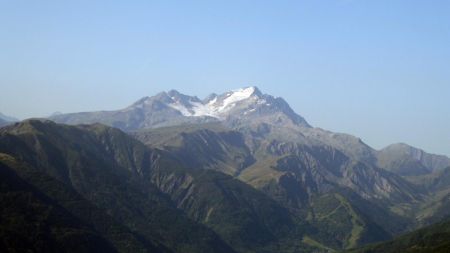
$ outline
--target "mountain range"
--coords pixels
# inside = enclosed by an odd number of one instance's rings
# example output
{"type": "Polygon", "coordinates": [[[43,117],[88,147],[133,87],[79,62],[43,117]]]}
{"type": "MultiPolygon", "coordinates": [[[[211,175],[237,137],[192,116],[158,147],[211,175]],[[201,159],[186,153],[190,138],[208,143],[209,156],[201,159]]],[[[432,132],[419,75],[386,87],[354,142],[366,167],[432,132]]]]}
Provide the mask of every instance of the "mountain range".
{"type": "Polygon", "coordinates": [[[75,244],[79,251],[98,251],[98,247],[110,252],[332,252],[344,250],[371,250],[378,246],[354,249],[368,244],[395,239],[404,244],[389,243],[393,250],[416,242],[421,234],[397,236],[429,225],[447,227],[445,221],[450,213],[450,159],[446,156],[430,154],[405,144],[393,144],[381,150],[375,150],[356,137],[311,126],[304,118],[293,111],[285,100],[262,93],[257,87],[247,87],[220,94],[212,94],[203,99],[182,94],[174,90],[143,98],[123,110],[58,114],[46,119],[28,120],[0,128],[0,171],[3,175],[1,186],[2,209],[0,249],[20,248],[59,252],[66,251],[75,244]]]}
{"type": "Polygon", "coordinates": [[[0,112],[0,119],[1,119],[8,122],[15,122],[20,120],[18,119],[17,118],[6,115],[0,112]]]}
{"type": "Polygon", "coordinates": [[[69,124],[91,123],[100,122],[126,131],[149,128],[170,126],[189,123],[226,122],[235,125],[248,123],[254,120],[276,122],[280,125],[296,125],[309,126],[304,119],[295,113],[283,99],[263,94],[255,87],[248,87],[225,93],[221,95],[212,94],[202,100],[194,96],[189,96],[181,94],[174,90],[160,93],[152,97],[144,97],[128,107],[117,111],[106,111],[64,114],[57,115],[49,118],[57,122],[69,124]]]}
{"type": "Polygon", "coordinates": [[[0,112],[0,127],[5,126],[14,122],[20,121],[18,119],[10,116],[5,115],[0,112]]]}

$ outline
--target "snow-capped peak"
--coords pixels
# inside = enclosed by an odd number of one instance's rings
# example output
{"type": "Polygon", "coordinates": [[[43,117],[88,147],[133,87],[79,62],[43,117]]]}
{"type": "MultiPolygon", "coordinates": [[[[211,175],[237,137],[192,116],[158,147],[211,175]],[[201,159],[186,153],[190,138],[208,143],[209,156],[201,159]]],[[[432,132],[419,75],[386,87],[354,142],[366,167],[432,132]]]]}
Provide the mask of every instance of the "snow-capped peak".
{"type": "MultiPolygon", "coordinates": [[[[177,99],[172,99],[173,102],[166,104],[171,108],[175,109],[185,116],[208,116],[217,118],[221,118],[223,114],[231,109],[238,103],[244,100],[251,98],[254,94],[259,93],[258,89],[255,87],[248,87],[244,88],[236,89],[219,96],[215,95],[208,97],[205,102],[203,102],[197,99],[191,100],[187,100],[186,103],[181,103],[177,99]]],[[[256,96],[255,98],[255,103],[257,101],[256,96]]]]}
{"type": "Polygon", "coordinates": [[[202,100],[195,96],[190,96],[182,94],[175,90],[159,93],[151,97],[145,97],[137,101],[131,105],[119,111],[121,113],[131,113],[136,118],[141,117],[148,118],[148,124],[144,127],[155,126],[162,126],[169,122],[178,124],[184,122],[212,122],[220,121],[235,124],[239,122],[255,123],[260,122],[271,122],[274,124],[285,124],[285,122],[289,122],[300,125],[309,126],[307,122],[300,116],[296,114],[282,98],[277,98],[270,95],[261,93],[256,87],[247,87],[229,91],[218,95],[213,93],[202,100]]]}

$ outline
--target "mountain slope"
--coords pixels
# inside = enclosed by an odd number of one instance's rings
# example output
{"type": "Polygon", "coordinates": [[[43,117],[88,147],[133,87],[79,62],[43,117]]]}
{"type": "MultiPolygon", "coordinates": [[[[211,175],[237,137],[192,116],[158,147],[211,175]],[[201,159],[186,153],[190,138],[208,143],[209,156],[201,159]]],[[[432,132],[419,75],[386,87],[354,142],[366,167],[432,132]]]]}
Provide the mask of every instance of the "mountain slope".
{"type": "Polygon", "coordinates": [[[419,187],[425,190],[428,194],[427,198],[420,205],[416,207],[417,211],[415,215],[418,226],[428,225],[437,222],[450,215],[450,167],[436,171],[430,174],[404,177],[408,180],[419,187]]]}
{"type": "Polygon", "coordinates": [[[0,200],[2,204],[0,208],[1,225],[0,226],[0,250],[3,252],[33,251],[44,252],[66,252],[70,250],[75,251],[93,252],[103,250],[106,252],[115,252],[114,247],[91,228],[82,223],[75,217],[62,208],[56,205],[43,194],[35,190],[6,167],[0,163],[0,200]]]}
{"type": "Polygon", "coordinates": [[[168,252],[139,237],[117,222],[111,217],[93,205],[73,190],[34,168],[5,154],[0,154],[1,192],[1,213],[2,221],[0,225],[2,241],[0,247],[3,252],[22,250],[30,250],[41,252],[100,252],[127,252],[132,251],[149,252],[168,252]]]}
{"type": "Polygon", "coordinates": [[[450,221],[444,221],[418,230],[399,237],[392,241],[384,243],[368,246],[360,249],[356,249],[348,252],[361,253],[394,253],[398,252],[417,253],[445,253],[450,252],[450,221]]]}
{"type": "Polygon", "coordinates": [[[184,163],[191,164],[201,168],[218,170],[233,175],[257,188],[262,188],[273,180],[286,182],[291,179],[298,182],[303,187],[289,190],[290,205],[299,207],[312,193],[323,193],[336,186],[351,188],[364,198],[380,199],[387,198],[397,202],[401,199],[410,201],[416,193],[413,185],[392,174],[353,159],[333,147],[310,143],[306,144],[299,143],[293,138],[292,142],[280,141],[278,137],[264,138],[255,137],[251,134],[239,132],[217,124],[198,124],[150,130],[143,130],[131,133],[134,137],[151,146],[168,150],[175,156],[179,157],[184,163]],[[235,168],[231,172],[229,168],[235,168]]]}
{"type": "Polygon", "coordinates": [[[318,239],[330,247],[340,248],[388,239],[393,234],[400,233],[407,223],[405,219],[383,208],[413,201],[418,193],[410,183],[390,173],[353,160],[337,150],[330,147],[312,146],[274,141],[268,142],[264,140],[260,143],[257,150],[252,150],[246,146],[245,135],[219,124],[196,124],[133,132],[133,136],[141,140],[150,146],[162,148],[168,150],[186,164],[195,164],[198,168],[221,171],[233,176],[263,192],[296,214],[298,218],[305,220],[318,232],[308,234],[318,239]],[[341,206],[339,216],[329,215],[330,219],[320,219],[321,215],[315,216],[320,212],[327,213],[325,206],[334,206],[328,213],[341,206]],[[349,217],[354,217],[355,223],[348,223],[349,217]],[[318,201],[322,204],[318,208],[313,205],[318,201]],[[223,136],[234,136],[238,138],[223,138],[223,136]],[[325,197],[335,194],[340,197],[325,197]],[[246,164],[242,161],[254,161],[246,164]]]}
{"type": "Polygon", "coordinates": [[[158,170],[154,175],[152,180],[163,191],[170,195],[172,200],[193,219],[206,225],[215,231],[238,250],[244,252],[290,252],[285,250],[298,244],[295,239],[301,237],[303,233],[301,229],[303,225],[296,222],[287,210],[283,208],[265,195],[229,176],[215,172],[202,170],[189,172],[185,171],[176,171],[158,170]]]}
{"type": "Polygon", "coordinates": [[[130,243],[123,239],[125,247],[135,240],[134,247],[142,247],[148,250],[155,249],[165,252],[308,252],[317,250],[317,246],[312,244],[311,239],[320,244],[325,238],[310,231],[311,227],[263,193],[240,181],[222,173],[198,168],[187,168],[168,152],[148,148],[119,130],[100,125],[65,126],[46,121],[31,120],[0,129],[0,153],[4,153],[6,158],[1,162],[17,173],[26,181],[92,229],[119,251],[125,252],[121,242],[103,225],[89,215],[94,209],[98,211],[98,217],[109,217],[113,223],[123,229],[123,234],[130,236],[130,243]],[[77,196],[84,205],[75,205],[71,199],[77,196]],[[67,192],[68,197],[60,196],[60,192],[67,192]],[[309,238],[305,243],[301,238],[309,238]]]}
{"type": "Polygon", "coordinates": [[[235,175],[239,174],[241,170],[251,165],[254,161],[250,150],[246,145],[244,136],[240,133],[232,130],[220,124],[214,123],[205,124],[186,125],[155,129],[151,131],[143,130],[130,133],[130,134],[150,147],[159,148],[166,150],[179,159],[185,165],[189,167],[208,169],[219,171],[231,175],[235,175]]]}
{"type": "MultiPolygon", "coordinates": [[[[177,164],[171,154],[161,153],[155,159],[159,162],[152,164],[150,171],[144,161],[139,159],[135,162],[126,162],[128,167],[135,167],[137,171],[141,171],[144,181],[148,180],[170,197],[174,205],[185,212],[190,218],[211,228],[235,249],[241,252],[283,252],[291,247],[303,244],[295,239],[302,234],[303,224],[295,221],[288,211],[262,193],[239,181],[221,173],[195,168],[185,168],[179,165],[184,163],[181,159],[177,164]],[[136,167],[132,164],[141,165],[136,167]]],[[[119,132],[108,128],[107,132],[101,130],[98,134],[103,143],[108,144],[109,150],[117,150],[112,154],[119,161],[124,160],[116,155],[125,153],[127,149],[117,153],[118,148],[109,144],[118,143],[117,137],[112,140],[108,131],[119,132]]],[[[121,137],[125,141],[134,143],[141,149],[145,149],[144,145],[135,141],[120,131],[121,137]]],[[[305,251],[310,248],[303,245],[302,247],[305,251]]]]}
{"type": "Polygon", "coordinates": [[[378,165],[383,168],[385,168],[400,175],[408,176],[428,174],[434,171],[443,169],[450,166],[450,158],[442,155],[436,155],[427,153],[424,151],[402,143],[393,144],[379,151],[377,155],[378,159],[378,165]]]}
{"type": "Polygon", "coordinates": [[[234,252],[231,248],[209,229],[190,220],[181,212],[175,208],[172,204],[154,185],[144,182],[138,175],[144,173],[143,168],[149,169],[158,162],[153,161],[159,157],[157,151],[151,151],[119,131],[98,125],[91,126],[73,127],[59,125],[49,122],[42,122],[32,120],[1,129],[0,134],[0,152],[5,153],[28,164],[37,171],[45,174],[61,182],[67,187],[72,188],[81,196],[126,227],[144,241],[169,249],[175,252],[203,252],[207,251],[222,252],[234,252]]]}

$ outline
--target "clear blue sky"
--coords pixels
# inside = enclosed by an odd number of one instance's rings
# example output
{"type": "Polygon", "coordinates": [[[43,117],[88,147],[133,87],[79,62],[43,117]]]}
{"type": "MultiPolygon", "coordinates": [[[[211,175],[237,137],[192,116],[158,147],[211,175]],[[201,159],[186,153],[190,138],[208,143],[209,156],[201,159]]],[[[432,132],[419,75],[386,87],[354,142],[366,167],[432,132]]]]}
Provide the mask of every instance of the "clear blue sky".
{"type": "Polygon", "coordinates": [[[213,92],[218,93],[243,86],[256,85],[264,92],[285,98],[295,110],[315,126],[334,131],[350,133],[360,137],[371,146],[379,148],[394,142],[405,142],[432,152],[450,155],[450,1],[379,0],[240,1],[45,1],[0,0],[0,83],[1,89],[0,112],[22,118],[48,115],[55,111],[72,112],[123,108],[141,97],[172,89],[201,97],[213,92]]]}

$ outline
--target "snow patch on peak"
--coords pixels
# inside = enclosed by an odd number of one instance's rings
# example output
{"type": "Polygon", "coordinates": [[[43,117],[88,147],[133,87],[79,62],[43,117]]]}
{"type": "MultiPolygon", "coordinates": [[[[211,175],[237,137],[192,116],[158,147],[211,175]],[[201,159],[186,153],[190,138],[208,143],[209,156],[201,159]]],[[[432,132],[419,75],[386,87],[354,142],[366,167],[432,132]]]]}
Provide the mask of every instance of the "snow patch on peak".
{"type": "Polygon", "coordinates": [[[235,90],[234,89],[231,93],[227,93],[229,94],[223,101],[223,103],[219,110],[223,110],[224,109],[230,105],[240,101],[243,100],[247,99],[251,96],[252,96],[256,89],[254,88],[256,87],[249,87],[247,88],[243,88],[235,90]]]}
{"type": "Polygon", "coordinates": [[[217,96],[216,96],[208,102],[207,105],[212,105],[216,103],[217,101],[217,96]]]}
{"type": "Polygon", "coordinates": [[[256,91],[256,87],[251,86],[251,87],[242,88],[238,89],[232,90],[233,95],[236,96],[248,98],[249,97],[256,91]]]}
{"type": "Polygon", "coordinates": [[[178,111],[184,116],[193,116],[193,113],[190,111],[183,105],[177,101],[176,102],[168,104],[168,106],[178,111]]]}
{"type": "Polygon", "coordinates": [[[248,87],[244,88],[236,89],[219,96],[212,94],[207,98],[203,101],[196,99],[191,98],[181,101],[176,97],[172,96],[170,102],[166,103],[168,106],[180,112],[184,116],[206,116],[218,118],[223,118],[224,114],[236,106],[238,102],[250,99],[257,104],[261,104],[266,103],[265,99],[261,98],[259,90],[255,87],[248,87]]]}

